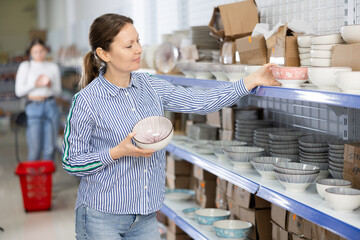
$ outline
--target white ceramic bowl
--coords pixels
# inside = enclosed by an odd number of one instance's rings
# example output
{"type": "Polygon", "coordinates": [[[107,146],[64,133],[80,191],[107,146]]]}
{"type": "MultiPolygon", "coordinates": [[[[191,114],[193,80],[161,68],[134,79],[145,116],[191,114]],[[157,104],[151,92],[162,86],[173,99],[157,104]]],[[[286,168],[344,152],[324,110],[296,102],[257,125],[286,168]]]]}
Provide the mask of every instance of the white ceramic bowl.
{"type": "Polygon", "coordinates": [[[229,81],[229,80],[226,76],[222,69],[221,64],[209,64],[208,67],[210,72],[215,76],[216,80],[221,81],[229,81]]]}
{"type": "Polygon", "coordinates": [[[246,76],[246,65],[234,64],[223,64],[222,67],[222,69],[225,74],[226,75],[230,82],[235,82],[246,76]]]}
{"type": "Polygon", "coordinates": [[[146,149],[152,149],[159,150],[165,148],[170,142],[173,136],[174,130],[173,125],[170,119],[162,116],[153,116],[142,119],[138,122],[134,127],[132,131],[136,133],[133,139],[137,145],[141,148],[146,149]]]}
{"type": "Polygon", "coordinates": [[[165,196],[166,198],[173,201],[183,201],[191,199],[194,195],[195,197],[195,191],[187,189],[168,189],[167,191],[166,189],[165,196]]]}
{"type": "Polygon", "coordinates": [[[276,177],[273,170],[274,169],[273,166],[274,163],[283,162],[289,162],[292,160],[287,158],[271,157],[258,157],[251,159],[251,161],[250,161],[252,165],[256,170],[262,177],[262,179],[276,179],[276,177]]]}
{"type": "Polygon", "coordinates": [[[309,185],[316,179],[319,173],[307,174],[286,174],[275,171],[274,173],[281,184],[285,187],[287,191],[294,192],[304,192],[309,185]]]}
{"type": "Polygon", "coordinates": [[[246,65],[246,69],[245,72],[247,76],[255,72],[261,68],[263,66],[257,65],[248,65],[247,67],[246,65]]]}
{"type": "Polygon", "coordinates": [[[221,239],[234,239],[238,240],[243,239],[247,239],[248,236],[251,231],[252,226],[253,225],[249,222],[238,220],[218,220],[220,221],[215,221],[213,224],[213,228],[215,232],[215,235],[221,239]]]}
{"type": "Polygon", "coordinates": [[[197,222],[198,223],[202,225],[212,225],[215,221],[227,219],[229,218],[231,214],[230,211],[225,210],[221,209],[213,208],[206,208],[202,209],[199,209],[194,212],[195,219],[197,222]]]}
{"type": "Polygon", "coordinates": [[[298,46],[303,48],[306,47],[307,47],[307,48],[311,46],[311,40],[312,36],[310,35],[304,35],[302,36],[298,36],[297,39],[298,46]]]}
{"type": "Polygon", "coordinates": [[[308,59],[312,56],[311,55],[310,53],[301,53],[299,54],[300,60],[303,60],[308,59]]]}
{"type": "Polygon", "coordinates": [[[192,67],[192,63],[186,62],[178,62],[176,66],[177,66],[177,68],[186,76],[184,77],[191,78],[195,78],[195,74],[193,69],[192,67]]]}
{"type": "Polygon", "coordinates": [[[343,42],[343,38],[342,40],[340,33],[334,33],[336,34],[331,34],[323,35],[313,36],[311,39],[311,44],[315,45],[320,44],[336,44],[341,43],[343,42]]]}
{"type": "Polygon", "coordinates": [[[308,68],[308,73],[310,81],[317,86],[321,88],[332,88],[336,89],[337,87],[335,80],[335,74],[338,72],[350,72],[352,68],[342,67],[310,67],[312,68],[308,68]]]}
{"type": "Polygon", "coordinates": [[[330,67],[331,65],[331,59],[325,58],[310,58],[311,66],[316,67],[330,67]]]}
{"type": "Polygon", "coordinates": [[[351,25],[347,26],[342,26],[341,29],[341,35],[344,40],[348,43],[360,43],[360,25],[351,25]]]}
{"type": "Polygon", "coordinates": [[[324,58],[331,59],[332,55],[332,51],[324,50],[311,50],[310,55],[310,57],[315,58],[324,58]]]}
{"type": "Polygon", "coordinates": [[[333,46],[337,44],[325,44],[323,45],[311,45],[311,50],[318,50],[331,51],[333,46]]]}
{"type": "Polygon", "coordinates": [[[251,165],[249,161],[253,158],[258,157],[263,155],[265,150],[262,148],[257,147],[241,146],[237,146],[235,147],[226,147],[222,148],[223,152],[228,159],[234,163],[235,162],[249,162],[250,167],[251,165]]]}
{"type": "Polygon", "coordinates": [[[319,195],[323,198],[325,198],[325,193],[326,195],[325,189],[332,187],[340,187],[351,188],[352,183],[350,181],[338,179],[321,179],[316,181],[316,188],[319,195]]]}
{"type": "Polygon", "coordinates": [[[308,59],[301,60],[300,62],[301,66],[311,66],[311,62],[310,59],[312,58],[308,58],[308,59]]]}
{"type": "Polygon", "coordinates": [[[298,49],[300,54],[309,53],[310,53],[311,48],[309,47],[299,47],[298,49]]]}
{"type": "Polygon", "coordinates": [[[291,162],[277,162],[279,163],[274,163],[274,170],[280,173],[293,174],[309,174],[318,173],[320,170],[320,168],[316,166],[301,163],[291,162]]]}
{"type": "Polygon", "coordinates": [[[329,188],[325,189],[325,199],[334,210],[339,211],[346,212],[350,212],[359,207],[360,205],[360,190],[352,188],[332,187],[333,188],[329,188]]]}
{"type": "Polygon", "coordinates": [[[193,65],[194,72],[197,79],[211,79],[213,78],[213,74],[211,73],[209,69],[209,65],[213,63],[209,62],[194,62],[193,65]]]}
{"type": "Polygon", "coordinates": [[[354,71],[350,72],[337,72],[335,76],[335,82],[338,87],[344,92],[347,93],[356,94],[360,94],[360,71],[354,71]]]}

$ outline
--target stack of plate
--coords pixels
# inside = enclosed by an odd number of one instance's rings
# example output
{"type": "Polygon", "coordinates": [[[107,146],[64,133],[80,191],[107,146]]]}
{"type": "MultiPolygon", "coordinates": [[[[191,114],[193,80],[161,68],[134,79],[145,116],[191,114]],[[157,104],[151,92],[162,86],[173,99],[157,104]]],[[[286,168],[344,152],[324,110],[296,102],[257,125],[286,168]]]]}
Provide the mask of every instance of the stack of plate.
{"type": "Polygon", "coordinates": [[[220,50],[212,50],[212,61],[216,63],[220,63],[221,61],[220,54],[220,50]]]}
{"type": "Polygon", "coordinates": [[[254,106],[250,106],[246,107],[239,107],[233,108],[234,116],[235,119],[240,120],[254,120],[261,119],[263,115],[263,108],[261,108],[254,106]]]}
{"type": "Polygon", "coordinates": [[[329,151],[328,142],[335,139],[334,137],[327,135],[310,135],[299,138],[299,146],[300,162],[302,163],[314,165],[319,167],[321,171],[319,178],[326,178],[330,172],[327,171],[328,167],[329,157],[329,151]]]}
{"type": "Polygon", "coordinates": [[[349,141],[345,141],[341,139],[337,140],[336,140],[329,142],[329,171],[333,178],[337,179],[341,179],[343,178],[342,174],[343,172],[344,158],[344,144],[349,143],[351,142],[349,141]]]}
{"type": "Polygon", "coordinates": [[[254,145],[265,149],[265,152],[268,156],[270,153],[270,139],[269,134],[272,133],[289,131],[293,131],[292,129],[286,128],[262,128],[254,130],[254,145]]]}
{"type": "Polygon", "coordinates": [[[338,44],[342,43],[344,42],[342,38],[340,32],[335,34],[321,35],[317,36],[313,36],[311,39],[311,49],[310,53],[311,57],[310,62],[311,62],[311,66],[316,67],[329,67],[331,66],[331,62],[332,46],[338,44]]]}
{"type": "Polygon", "coordinates": [[[311,66],[310,57],[311,59],[310,49],[311,51],[311,36],[309,35],[305,35],[301,36],[298,36],[297,38],[299,54],[300,59],[301,67],[304,67],[311,66]]]}
{"type": "Polygon", "coordinates": [[[253,138],[254,132],[254,130],[261,128],[267,127],[271,127],[273,125],[273,121],[267,120],[244,120],[236,119],[235,122],[236,122],[235,127],[235,133],[234,135],[236,140],[241,141],[247,142],[250,146],[251,144],[252,146],[254,137],[253,138]]]}
{"type": "Polygon", "coordinates": [[[284,132],[280,132],[272,133],[269,134],[270,140],[270,155],[276,157],[288,158],[295,162],[299,162],[299,154],[298,156],[299,150],[298,139],[303,136],[307,134],[303,132],[285,131],[284,132]]]}
{"type": "Polygon", "coordinates": [[[202,49],[200,50],[207,49],[213,49],[217,50],[221,48],[220,47],[219,43],[215,38],[210,35],[210,30],[208,26],[192,26],[191,29],[190,33],[192,44],[196,45],[198,49],[202,49]]]}
{"type": "Polygon", "coordinates": [[[217,138],[217,136],[218,128],[207,124],[196,124],[192,125],[189,125],[188,127],[187,136],[192,139],[194,140],[198,140],[202,139],[207,140],[216,140],[217,138]]]}

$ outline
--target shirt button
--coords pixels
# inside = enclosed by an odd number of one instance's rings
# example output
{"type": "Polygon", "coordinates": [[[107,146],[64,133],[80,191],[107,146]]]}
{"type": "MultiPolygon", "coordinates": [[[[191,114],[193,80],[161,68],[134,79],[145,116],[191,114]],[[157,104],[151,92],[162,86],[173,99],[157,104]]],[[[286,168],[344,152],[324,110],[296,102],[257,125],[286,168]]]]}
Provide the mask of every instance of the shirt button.
{"type": "Polygon", "coordinates": [[[145,169],[144,171],[146,174],[147,170],[147,169],[145,169]]]}
{"type": "Polygon", "coordinates": [[[126,92],[125,95],[128,96],[130,94],[126,92]]]}
{"type": "Polygon", "coordinates": [[[135,110],[135,108],[130,109],[134,112],[135,110]]]}
{"type": "Polygon", "coordinates": [[[145,189],[147,189],[147,186],[144,186],[145,189]]]}

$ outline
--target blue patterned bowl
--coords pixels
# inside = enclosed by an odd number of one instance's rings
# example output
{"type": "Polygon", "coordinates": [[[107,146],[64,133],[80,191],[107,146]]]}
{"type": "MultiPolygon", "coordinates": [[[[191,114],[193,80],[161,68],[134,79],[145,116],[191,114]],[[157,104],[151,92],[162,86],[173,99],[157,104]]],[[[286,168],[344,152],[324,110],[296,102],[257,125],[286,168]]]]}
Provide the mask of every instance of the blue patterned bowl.
{"type": "Polygon", "coordinates": [[[191,198],[195,195],[195,191],[187,189],[167,189],[165,193],[165,195],[166,199],[171,200],[178,201],[182,201],[187,200],[191,198]]]}
{"type": "Polygon", "coordinates": [[[187,217],[191,219],[195,219],[194,214],[195,211],[199,209],[203,209],[200,207],[194,207],[190,208],[187,208],[182,210],[182,211],[187,217]]]}
{"type": "Polygon", "coordinates": [[[206,225],[211,225],[216,221],[227,219],[230,217],[231,212],[226,210],[214,208],[205,208],[203,209],[199,209],[194,212],[195,219],[199,224],[206,225]]]}
{"type": "Polygon", "coordinates": [[[243,239],[247,239],[252,227],[252,224],[248,222],[239,220],[221,220],[213,223],[213,226],[216,236],[221,238],[232,239],[236,239],[238,240],[243,239]]]}

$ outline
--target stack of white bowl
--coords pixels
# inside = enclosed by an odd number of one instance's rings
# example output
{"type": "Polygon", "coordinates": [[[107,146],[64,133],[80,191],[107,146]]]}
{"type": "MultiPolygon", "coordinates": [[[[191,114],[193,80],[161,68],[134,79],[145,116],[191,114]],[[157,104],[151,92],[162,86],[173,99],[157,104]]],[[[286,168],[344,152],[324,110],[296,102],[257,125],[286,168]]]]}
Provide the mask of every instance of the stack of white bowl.
{"type": "Polygon", "coordinates": [[[212,62],[194,62],[192,67],[194,71],[195,77],[198,79],[213,79],[213,75],[210,71],[208,66],[212,64],[212,62]]]}
{"type": "Polygon", "coordinates": [[[301,68],[302,67],[312,66],[311,65],[310,59],[311,57],[310,53],[311,49],[311,35],[304,35],[302,36],[298,36],[297,39],[299,54],[301,68]]]}
{"type": "Polygon", "coordinates": [[[274,172],[277,178],[280,182],[286,189],[287,191],[296,192],[304,192],[309,185],[318,177],[320,171],[319,167],[307,164],[298,163],[290,162],[279,162],[274,164],[274,172]]]}
{"type": "Polygon", "coordinates": [[[204,140],[216,140],[217,138],[217,136],[218,128],[207,124],[195,124],[193,125],[189,125],[187,131],[187,135],[190,139],[197,140],[203,139],[204,140]]]}
{"type": "Polygon", "coordinates": [[[234,136],[236,140],[241,141],[247,142],[249,145],[253,145],[254,134],[254,130],[261,128],[267,127],[271,127],[273,124],[273,122],[269,120],[244,120],[236,119],[235,122],[235,132],[234,136]]]}
{"type": "Polygon", "coordinates": [[[229,163],[228,159],[225,156],[222,150],[222,148],[227,147],[240,146],[244,146],[248,144],[245,142],[238,141],[220,140],[216,140],[214,141],[209,141],[210,148],[217,157],[219,162],[225,163],[229,163]]]}
{"type": "Polygon", "coordinates": [[[292,129],[286,128],[262,128],[254,130],[254,145],[265,149],[267,155],[271,154],[270,153],[270,139],[269,134],[272,133],[288,131],[293,131],[292,129]]]}
{"type": "Polygon", "coordinates": [[[343,179],[343,174],[342,176],[343,171],[344,161],[344,144],[349,143],[351,143],[351,141],[345,141],[341,139],[337,139],[339,140],[334,140],[329,142],[329,171],[333,178],[338,179],[343,179]]]}
{"type": "Polygon", "coordinates": [[[252,161],[250,161],[252,165],[256,170],[262,177],[262,179],[270,179],[268,180],[276,179],[276,177],[274,173],[274,169],[273,164],[280,162],[289,162],[292,160],[287,158],[272,157],[265,156],[261,157],[257,157],[250,160],[252,161]]]}
{"type": "Polygon", "coordinates": [[[194,62],[182,61],[181,61],[176,64],[176,65],[179,70],[184,74],[186,78],[195,78],[195,72],[193,68],[194,62]]]}
{"type": "Polygon", "coordinates": [[[306,136],[299,138],[299,146],[300,162],[303,163],[314,165],[319,167],[321,171],[319,178],[326,178],[329,174],[328,167],[329,169],[329,147],[328,142],[336,140],[337,138],[332,136],[326,135],[309,135],[311,136],[306,136]]]}
{"type": "Polygon", "coordinates": [[[294,162],[298,162],[299,160],[299,154],[298,156],[299,150],[298,139],[303,136],[307,134],[303,132],[285,131],[284,132],[280,132],[272,133],[269,134],[270,140],[270,155],[276,157],[288,158],[292,160],[294,162]]]}
{"type": "Polygon", "coordinates": [[[331,66],[331,62],[332,46],[338,44],[342,43],[344,42],[339,32],[334,34],[322,35],[320,35],[311,37],[311,49],[310,53],[311,57],[310,62],[311,62],[311,66],[316,67],[329,67],[331,66]]]}
{"type": "Polygon", "coordinates": [[[221,81],[229,81],[229,80],[223,71],[222,66],[220,63],[212,63],[214,64],[209,64],[208,67],[210,72],[215,76],[216,80],[221,81]]]}

